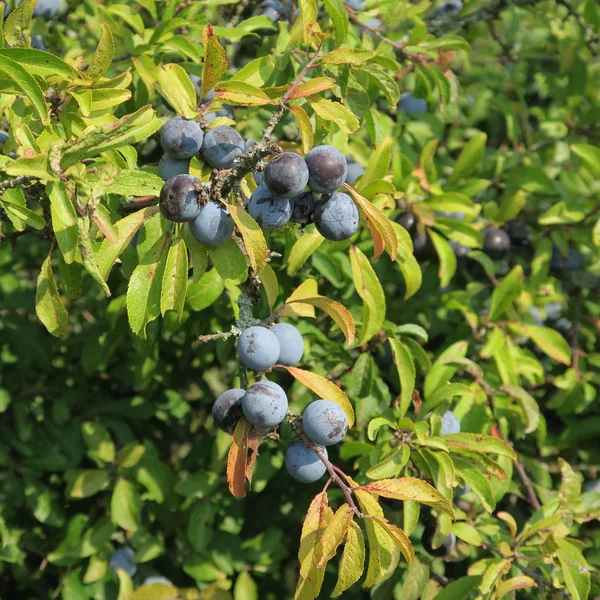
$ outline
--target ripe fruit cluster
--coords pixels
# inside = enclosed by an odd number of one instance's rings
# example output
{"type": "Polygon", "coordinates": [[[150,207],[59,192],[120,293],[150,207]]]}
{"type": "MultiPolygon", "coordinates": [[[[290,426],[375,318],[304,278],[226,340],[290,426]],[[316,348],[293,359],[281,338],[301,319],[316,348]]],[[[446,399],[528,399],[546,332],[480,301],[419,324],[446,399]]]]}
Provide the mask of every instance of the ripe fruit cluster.
{"type": "MultiPolygon", "coordinates": [[[[348,174],[348,163],[344,155],[334,147],[325,145],[313,148],[304,158],[294,152],[285,152],[275,155],[269,160],[263,173],[258,171],[253,175],[258,186],[246,204],[247,210],[264,230],[278,229],[290,222],[305,225],[314,222],[317,229],[326,239],[337,241],[348,239],[358,230],[360,220],[358,210],[352,198],[344,193],[336,192],[346,181],[348,174]]],[[[231,169],[238,164],[237,158],[256,144],[251,140],[244,140],[233,127],[219,126],[204,132],[198,121],[177,116],[167,121],[161,130],[160,139],[164,153],[158,167],[160,176],[165,180],[160,196],[161,213],[168,219],[177,222],[189,222],[192,235],[202,244],[212,247],[224,244],[231,236],[235,228],[234,223],[226,208],[216,199],[204,204],[201,200],[202,182],[189,173],[191,158],[198,155],[213,168],[221,170],[231,169]]],[[[360,175],[362,167],[352,162],[352,182],[360,175]]]]}
{"type": "MultiPolygon", "coordinates": [[[[323,476],[328,468],[315,451],[316,447],[327,461],[326,447],[341,442],[349,426],[347,418],[340,406],[329,400],[316,400],[309,405],[301,418],[303,435],[288,447],[285,458],[286,468],[293,478],[304,483],[314,482],[323,476]]],[[[240,388],[229,389],[218,397],[211,408],[214,422],[223,430],[231,434],[242,415],[256,427],[263,429],[273,429],[285,420],[288,412],[288,398],[283,388],[274,382],[263,379],[244,390],[240,388]]],[[[302,335],[295,327],[286,323],[278,323],[270,328],[255,326],[245,329],[238,338],[237,347],[238,357],[243,364],[254,371],[262,372],[278,364],[294,367],[301,360],[304,348],[302,335]]]]}

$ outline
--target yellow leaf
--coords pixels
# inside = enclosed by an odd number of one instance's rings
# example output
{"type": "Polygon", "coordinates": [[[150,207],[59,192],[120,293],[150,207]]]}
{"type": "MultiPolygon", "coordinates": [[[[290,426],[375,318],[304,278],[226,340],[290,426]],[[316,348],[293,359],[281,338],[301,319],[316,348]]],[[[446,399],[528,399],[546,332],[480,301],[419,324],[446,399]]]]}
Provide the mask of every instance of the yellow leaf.
{"type": "Polygon", "coordinates": [[[354,411],[348,398],[344,392],[334,383],[328,379],[315,373],[294,367],[283,367],[296,379],[308,387],[320,397],[336,403],[342,408],[348,420],[348,426],[352,427],[354,423],[354,411]]]}
{"type": "Polygon", "coordinates": [[[255,106],[270,104],[274,103],[264,91],[259,88],[247,83],[236,81],[229,81],[219,84],[215,89],[216,95],[220,100],[238,105],[255,106]]]}
{"type": "Polygon", "coordinates": [[[368,200],[356,192],[353,188],[346,184],[343,185],[353,196],[356,203],[362,210],[372,235],[374,244],[374,259],[379,258],[385,249],[392,260],[396,259],[398,251],[398,239],[392,223],[381,210],[368,200]]]}
{"type": "MultiPolygon", "coordinates": [[[[289,106],[290,111],[293,113],[296,119],[300,133],[302,145],[302,150],[305,154],[310,151],[314,143],[314,134],[311,122],[306,112],[302,107],[294,105],[295,106],[289,106]]],[[[321,238],[319,245],[324,239],[316,232],[321,238]]],[[[306,234],[303,238],[307,235],[314,235],[312,234],[306,234]]],[[[290,263],[291,261],[291,255],[290,257],[290,263]]]]}
{"type": "Polygon", "coordinates": [[[156,70],[156,75],[160,85],[161,93],[177,113],[189,118],[193,118],[197,116],[196,103],[196,94],[194,86],[187,73],[179,64],[167,64],[156,70]]]}
{"type": "Polygon", "coordinates": [[[411,564],[415,557],[415,553],[411,542],[403,530],[384,519],[375,519],[375,525],[383,527],[392,539],[402,553],[409,564],[411,564]]]}
{"type": "Polygon", "coordinates": [[[312,95],[333,88],[336,84],[335,80],[329,77],[316,77],[318,78],[311,79],[306,82],[300,84],[290,93],[289,99],[297,99],[312,95]]]}
{"type": "Polygon", "coordinates": [[[310,46],[313,42],[318,43],[321,32],[318,22],[318,8],[316,0],[299,0],[298,4],[300,9],[300,13],[302,28],[306,45],[310,46]]]}
{"type": "Polygon", "coordinates": [[[245,211],[236,205],[225,203],[242,236],[252,269],[259,275],[262,271],[267,263],[268,251],[267,244],[261,229],[254,219],[245,211]]]}
{"type": "Polygon", "coordinates": [[[63,337],[67,334],[68,320],[68,315],[62,303],[53,274],[51,264],[51,258],[49,255],[43,263],[37,282],[35,304],[35,308],[37,316],[51,334],[56,337],[63,337]]]}
{"type": "Polygon", "coordinates": [[[396,223],[392,223],[398,240],[398,250],[397,263],[403,275],[405,282],[406,292],[404,298],[407,299],[411,297],[420,289],[422,282],[422,274],[420,266],[413,253],[413,245],[409,234],[403,227],[396,223]]]}
{"type": "Polygon", "coordinates": [[[355,336],[355,326],[353,318],[350,312],[344,306],[337,302],[323,296],[317,296],[310,298],[305,298],[298,300],[288,301],[287,304],[292,304],[299,303],[312,305],[326,312],[336,323],[345,335],[348,347],[353,344],[355,336]]]}
{"type": "Polygon", "coordinates": [[[335,513],[324,532],[323,537],[323,543],[322,556],[318,563],[317,568],[325,569],[328,562],[335,556],[338,547],[341,543],[347,532],[350,524],[353,520],[354,512],[348,504],[344,503],[335,513]]]}
{"type": "Polygon", "coordinates": [[[328,504],[327,492],[321,492],[312,500],[302,527],[300,547],[298,557],[300,565],[300,575],[295,594],[295,600],[313,600],[318,596],[324,577],[324,569],[317,569],[317,565],[322,557],[323,549],[323,535],[334,514],[328,504]]]}
{"type": "Polygon", "coordinates": [[[331,597],[339,596],[356,582],[361,576],[364,568],[365,554],[365,546],[363,534],[358,524],[351,520],[347,533],[345,545],[339,565],[337,583],[331,597]]]}
{"type": "MultiPolygon", "coordinates": [[[[354,493],[359,503],[361,511],[370,517],[364,519],[369,547],[369,557],[366,577],[362,587],[372,587],[384,578],[391,567],[395,568],[399,560],[399,553],[396,545],[390,534],[383,528],[377,525],[374,517],[384,518],[383,511],[377,499],[371,494],[362,490],[356,490],[354,493]]],[[[354,488],[356,484],[348,477],[349,482],[354,488]]]]}
{"type": "Polygon", "coordinates": [[[286,301],[286,304],[280,309],[279,314],[282,316],[300,316],[304,317],[315,318],[315,314],[314,305],[297,303],[292,305],[287,303],[309,297],[318,296],[318,285],[315,279],[307,279],[290,295],[286,301]]]}
{"type": "Polygon", "coordinates": [[[454,519],[454,511],[451,503],[445,498],[432,486],[426,482],[413,477],[404,477],[395,479],[385,479],[370,483],[360,488],[368,492],[391,499],[415,501],[436,508],[436,509],[449,515],[454,519]]]}
{"type": "Polygon", "coordinates": [[[319,117],[323,120],[336,123],[343,133],[349,135],[359,129],[360,123],[357,117],[347,108],[338,102],[322,98],[318,100],[309,101],[311,107],[319,117]]]}

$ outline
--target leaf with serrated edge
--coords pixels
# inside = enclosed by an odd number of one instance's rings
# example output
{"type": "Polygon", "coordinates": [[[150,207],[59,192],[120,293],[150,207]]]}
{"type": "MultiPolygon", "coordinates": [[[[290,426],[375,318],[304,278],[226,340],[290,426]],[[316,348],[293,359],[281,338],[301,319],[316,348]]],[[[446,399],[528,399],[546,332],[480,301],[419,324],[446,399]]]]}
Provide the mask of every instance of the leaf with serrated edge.
{"type": "Polygon", "coordinates": [[[348,427],[354,426],[354,411],[348,398],[344,392],[335,383],[324,377],[313,372],[293,367],[282,366],[296,379],[305,385],[321,398],[330,400],[340,406],[344,412],[348,420],[348,427]]]}
{"type": "Polygon", "coordinates": [[[128,216],[118,221],[114,226],[117,233],[117,241],[113,244],[107,239],[103,240],[102,244],[99,250],[96,254],[96,261],[104,280],[108,279],[110,272],[118,257],[127,247],[140,227],[149,219],[157,215],[159,211],[158,207],[147,207],[128,216]]]}
{"type": "Polygon", "coordinates": [[[355,289],[363,301],[363,316],[361,330],[359,337],[358,344],[364,344],[377,334],[384,322],[386,313],[386,303],[384,291],[375,272],[366,256],[355,245],[350,248],[350,260],[355,289]]]}
{"type": "Polygon", "coordinates": [[[413,254],[413,245],[409,233],[397,223],[392,223],[397,238],[398,246],[398,254],[396,260],[404,278],[406,290],[404,298],[407,299],[411,297],[420,289],[422,282],[422,274],[420,266],[413,254]]]}
{"type": "Polygon", "coordinates": [[[309,298],[303,298],[299,300],[287,301],[286,304],[300,303],[312,305],[326,312],[336,323],[345,335],[348,347],[353,344],[355,336],[355,325],[351,313],[344,306],[337,302],[328,298],[320,296],[309,298]]]}
{"type": "Polygon", "coordinates": [[[321,588],[324,576],[324,570],[315,568],[322,556],[323,548],[323,535],[326,528],[333,516],[333,512],[328,504],[327,492],[322,492],[315,496],[309,507],[302,527],[301,538],[298,557],[300,565],[299,574],[299,579],[294,596],[295,600],[314,600],[318,595],[321,588]]]}
{"type": "Polygon", "coordinates": [[[209,90],[213,88],[220,80],[227,69],[227,60],[225,51],[215,34],[212,25],[205,25],[203,32],[203,44],[205,54],[202,75],[202,84],[200,94],[200,98],[204,98],[209,90]]]}
{"type": "MultiPolygon", "coordinates": [[[[316,316],[314,305],[298,303],[292,304],[284,304],[279,310],[279,314],[282,316],[299,316],[311,318],[315,318],[316,316]]],[[[314,296],[318,296],[318,285],[316,280],[312,279],[307,279],[287,298],[286,303],[290,303],[295,300],[301,300],[304,298],[309,298],[314,296]]]]}
{"type": "Polygon", "coordinates": [[[176,312],[179,322],[181,319],[185,303],[188,279],[188,255],[184,239],[179,237],[171,246],[168,253],[162,282],[160,306],[162,315],[171,310],[176,312]]]}
{"type": "Polygon", "coordinates": [[[260,279],[266,294],[268,304],[270,309],[272,310],[277,299],[279,289],[277,277],[270,264],[266,264],[260,276],[260,279]]]}
{"type": "Polygon", "coordinates": [[[415,387],[416,371],[413,359],[411,354],[407,347],[403,345],[400,341],[393,339],[389,339],[395,365],[397,369],[401,387],[400,403],[399,407],[400,417],[404,416],[410,406],[412,399],[412,395],[415,387]]]}
{"type": "Polygon", "coordinates": [[[336,597],[340,595],[354,584],[361,576],[364,570],[365,552],[365,546],[364,537],[359,525],[352,521],[350,521],[343,552],[339,563],[337,583],[332,593],[332,597],[336,597]]]}
{"type": "Polygon", "coordinates": [[[90,229],[89,217],[81,218],[77,219],[78,246],[82,259],[83,265],[91,276],[100,286],[107,297],[111,296],[110,289],[106,283],[97,263],[89,235],[89,227],[90,229]]]}
{"type": "MultiPolygon", "coordinates": [[[[363,520],[366,529],[369,548],[369,556],[366,576],[362,587],[372,587],[384,578],[389,568],[397,559],[397,552],[396,545],[390,534],[381,527],[377,527],[374,517],[384,518],[383,511],[375,496],[363,490],[356,490],[354,494],[358,501],[362,512],[370,517],[363,520]]],[[[348,478],[349,484],[356,488],[355,482],[348,478]]]]}
{"type": "Polygon", "coordinates": [[[317,568],[324,569],[329,561],[335,556],[337,549],[342,542],[347,532],[354,515],[353,509],[348,504],[344,503],[335,513],[324,532],[323,537],[323,544],[322,555],[317,565],[317,568]]]}
{"type": "Polygon", "coordinates": [[[228,210],[242,236],[252,269],[258,274],[261,273],[264,267],[267,263],[268,251],[267,244],[261,228],[251,216],[245,211],[236,205],[224,203],[228,210]]]}
{"type": "Polygon", "coordinates": [[[447,444],[451,451],[459,451],[462,449],[482,453],[492,453],[507,457],[514,461],[517,457],[513,448],[503,441],[489,435],[477,433],[459,433],[457,434],[451,434],[444,436],[444,440],[447,444]]]}
{"type": "Polygon", "coordinates": [[[521,387],[508,384],[501,387],[501,389],[509,395],[517,400],[525,416],[526,425],[525,428],[525,433],[532,433],[537,429],[540,418],[540,412],[539,407],[535,399],[526,391],[521,387]]]}
{"type": "Polygon", "coordinates": [[[350,192],[356,203],[362,210],[372,235],[374,244],[374,259],[379,258],[385,249],[392,260],[396,259],[398,251],[398,238],[391,222],[382,211],[348,185],[344,183],[344,188],[350,192]]]}
{"type": "MultiPolygon", "coordinates": [[[[288,108],[295,116],[300,134],[302,145],[302,151],[306,154],[310,151],[314,144],[314,134],[312,124],[305,110],[301,106],[293,105],[288,108]]],[[[306,234],[304,235],[312,235],[316,237],[312,234],[306,234]]],[[[291,264],[291,255],[289,261],[291,264]]],[[[324,237],[320,242],[324,241],[324,237]]],[[[319,233],[315,232],[321,237],[319,233]]]]}
{"type": "Polygon", "coordinates": [[[43,262],[37,281],[35,304],[35,308],[37,316],[51,334],[57,337],[62,337],[66,334],[68,322],[68,315],[61,301],[51,267],[51,258],[49,255],[43,262]]]}
{"type": "Polygon", "coordinates": [[[304,264],[309,257],[316,251],[325,240],[325,238],[317,231],[315,230],[305,234],[296,241],[290,252],[288,260],[287,274],[290,276],[294,276],[304,264]]]}
{"type": "Polygon", "coordinates": [[[439,493],[436,489],[426,482],[413,477],[402,477],[404,478],[379,480],[360,487],[364,491],[388,498],[406,501],[415,501],[435,508],[449,515],[454,519],[454,511],[450,502],[439,493]]]}
{"type": "Polygon", "coordinates": [[[108,69],[111,65],[114,57],[115,50],[115,46],[110,28],[105,22],[100,23],[101,30],[101,34],[99,42],[85,75],[92,79],[96,79],[102,76],[108,69]]]}
{"type": "Polygon", "coordinates": [[[412,544],[404,531],[395,525],[392,524],[383,518],[374,518],[375,525],[382,527],[386,531],[402,553],[409,564],[411,564],[415,557],[415,553],[412,544]]]}

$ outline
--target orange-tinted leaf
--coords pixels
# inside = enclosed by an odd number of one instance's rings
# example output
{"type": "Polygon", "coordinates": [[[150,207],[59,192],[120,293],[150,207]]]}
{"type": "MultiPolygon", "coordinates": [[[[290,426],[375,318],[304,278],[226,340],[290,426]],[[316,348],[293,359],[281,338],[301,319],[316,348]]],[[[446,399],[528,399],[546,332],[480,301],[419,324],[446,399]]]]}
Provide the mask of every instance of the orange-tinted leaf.
{"type": "Polygon", "coordinates": [[[233,440],[228,454],[227,465],[227,479],[230,491],[233,496],[241,498],[246,496],[246,488],[245,484],[246,478],[246,470],[249,452],[248,439],[251,426],[250,422],[246,418],[241,418],[236,427],[233,436],[233,440]]]}
{"type": "Polygon", "coordinates": [[[435,508],[449,515],[454,518],[454,511],[450,502],[445,498],[436,489],[426,482],[416,478],[410,477],[405,477],[394,479],[386,479],[373,482],[361,487],[364,491],[388,498],[406,501],[415,501],[435,508]]]}
{"type": "Polygon", "coordinates": [[[291,99],[297,99],[312,95],[333,88],[336,84],[335,80],[329,77],[317,77],[300,84],[293,90],[289,97],[291,99]]]}
{"type": "Polygon", "coordinates": [[[268,253],[267,244],[260,226],[256,222],[248,213],[236,205],[225,203],[242,236],[251,267],[257,273],[261,273],[267,263],[268,253]]]}
{"type": "Polygon", "coordinates": [[[224,48],[221,45],[211,25],[205,25],[203,32],[204,60],[202,75],[202,84],[200,93],[200,97],[204,98],[207,92],[217,84],[227,69],[227,60],[224,48]]]}
{"type": "Polygon", "coordinates": [[[338,547],[346,536],[350,523],[353,519],[354,513],[352,509],[348,504],[344,503],[335,513],[324,532],[323,537],[323,551],[322,556],[318,563],[317,568],[324,569],[329,561],[335,556],[338,547]]]}
{"type": "Polygon", "coordinates": [[[384,250],[388,253],[392,260],[396,259],[398,251],[398,239],[392,223],[381,210],[368,200],[359,194],[348,184],[343,185],[353,196],[356,203],[362,210],[372,235],[374,244],[374,259],[379,258],[384,250]]]}
{"type": "Polygon", "coordinates": [[[293,367],[283,367],[281,368],[286,368],[291,375],[314,392],[321,398],[330,400],[340,406],[346,415],[348,420],[348,426],[352,427],[354,423],[354,411],[350,402],[346,395],[335,383],[324,377],[313,372],[293,367]]]}
{"type": "Polygon", "coordinates": [[[353,344],[355,337],[355,326],[353,318],[350,312],[342,304],[323,296],[315,296],[308,298],[304,298],[297,300],[288,301],[287,304],[298,303],[308,304],[319,308],[327,313],[336,323],[345,335],[348,347],[353,344]]]}
{"type": "Polygon", "coordinates": [[[402,553],[409,564],[411,564],[415,557],[415,553],[412,544],[404,531],[395,525],[391,524],[385,518],[374,518],[375,525],[383,527],[402,553]]]}

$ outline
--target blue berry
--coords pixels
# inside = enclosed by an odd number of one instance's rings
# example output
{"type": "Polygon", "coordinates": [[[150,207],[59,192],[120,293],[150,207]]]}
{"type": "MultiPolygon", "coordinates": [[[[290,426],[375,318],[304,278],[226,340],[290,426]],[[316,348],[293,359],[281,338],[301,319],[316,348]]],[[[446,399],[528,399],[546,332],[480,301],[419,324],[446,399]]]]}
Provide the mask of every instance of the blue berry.
{"type": "Polygon", "coordinates": [[[302,358],[304,350],[304,344],[302,336],[296,327],[286,323],[279,323],[271,327],[271,331],[275,334],[279,342],[280,348],[280,353],[277,363],[288,366],[294,366],[298,364],[302,358]]]}
{"type": "Polygon", "coordinates": [[[288,406],[288,402],[287,397],[283,389],[277,384],[273,382],[264,380],[257,383],[249,387],[242,399],[242,409],[245,416],[251,423],[258,427],[268,428],[272,428],[280,424],[286,417],[288,406]]]}
{"type": "Polygon", "coordinates": [[[325,446],[329,446],[340,442],[346,434],[348,426],[347,418],[344,412],[339,405],[329,400],[318,400],[308,405],[303,414],[303,423],[304,431],[311,440],[316,443],[325,446]]]}
{"type": "Polygon", "coordinates": [[[185,174],[189,173],[190,159],[179,160],[173,158],[168,154],[165,153],[161,158],[158,166],[159,176],[166,181],[177,175],[185,174]]]}
{"type": "Polygon", "coordinates": [[[184,174],[173,177],[166,181],[161,190],[160,197],[160,209],[162,214],[168,219],[175,222],[182,222],[193,221],[199,216],[201,209],[198,192],[201,181],[192,175],[187,174],[184,174]]]}
{"type": "Polygon", "coordinates": [[[325,196],[317,203],[314,213],[314,222],[317,229],[326,239],[334,241],[340,241],[350,238],[358,229],[360,220],[358,210],[352,198],[346,194],[342,193],[336,193],[330,196],[325,196]]]}
{"type": "Polygon", "coordinates": [[[212,408],[212,417],[218,427],[227,432],[231,432],[237,423],[241,414],[241,398],[246,393],[245,390],[238,388],[233,388],[222,393],[215,401],[212,408]]]}
{"type": "Polygon", "coordinates": [[[199,215],[194,221],[190,223],[190,231],[194,238],[204,245],[211,247],[217,247],[227,242],[233,233],[235,226],[234,221],[226,207],[217,201],[212,201],[201,207],[199,215]]]}
{"type": "Polygon", "coordinates": [[[161,129],[160,136],[161,143],[163,150],[173,158],[180,160],[188,159],[197,154],[202,146],[204,136],[199,124],[197,121],[178,116],[171,118],[161,129]]]}
{"type": "Polygon", "coordinates": [[[244,152],[244,141],[237,131],[231,127],[227,126],[218,126],[206,133],[202,149],[202,154],[204,158],[213,168],[222,169],[229,169],[233,166],[236,157],[244,152]]]}
{"type": "MultiPolygon", "coordinates": [[[[312,483],[320,479],[326,473],[326,467],[317,454],[313,449],[306,446],[300,441],[294,441],[288,448],[285,455],[285,464],[289,474],[296,480],[302,483],[312,483]]],[[[319,449],[326,459],[328,458],[327,451],[322,445],[319,449]]]]}
{"type": "Polygon", "coordinates": [[[272,193],[264,185],[260,185],[253,193],[248,204],[248,212],[264,230],[272,230],[280,228],[287,224],[292,215],[294,205],[293,200],[274,197],[272,193]]]}
{"type": "Polygon", "coordinates": [[[249,368],[256,371],[264,371],[270,368],[276,364],[280,353],[280,347],[279,342],[275,334],[267,328],[260,326],[254,326],[244,330],[240,336],[237,343],[237,350],[240,360],[249,368]]]}
{"type": "Polygon", "coordinates": [[[292,198],[299,195],[307,185],[309,177],[309,171],[305,160],[297,154],[289,152],[283,152],[270,159],[264,171],[264,183],[271,193],[277,197],[284,198],[292,198]]]}
{"type": "Polygon", "coordinates": [[[308,153],[305,159],[309,172],[308,186],[315,192],[330,194],[336,191],[345,182],[347,173],[347,162],[344,156],[339,150],[334,147],[326,145],[322,145],[314,148],[308,153]]]}

